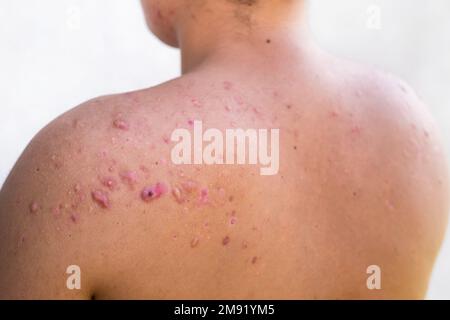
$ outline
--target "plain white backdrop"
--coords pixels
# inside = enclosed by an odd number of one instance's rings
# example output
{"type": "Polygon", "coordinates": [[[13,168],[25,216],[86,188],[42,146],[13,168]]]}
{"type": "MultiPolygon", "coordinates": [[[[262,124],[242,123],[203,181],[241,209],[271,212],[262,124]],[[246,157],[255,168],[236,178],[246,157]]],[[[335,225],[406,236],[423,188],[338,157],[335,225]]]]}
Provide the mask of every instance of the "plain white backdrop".
{"type": "MultiPolygon", "coordinates": [[[[178,76],[180,68],[177,50],[165,46],[147,31],[138,0],[0,0],[0,186],[20,154],[34,135],[49,122],[62,113],[86,100],[100,95],[134,90],[151,86],[178,76]]],[[[312,29],[318,42],[324,47],[335,54],[373,65],[398,75],[410,83],[428,105],[440,125],[446,144],[450,147],[450,1],[446,0],[310,0],[310,18],[312,29]]],[[[450,299],[450,235],[448,235],[434,272],[428,295],[429,299],[450,299]]]]}

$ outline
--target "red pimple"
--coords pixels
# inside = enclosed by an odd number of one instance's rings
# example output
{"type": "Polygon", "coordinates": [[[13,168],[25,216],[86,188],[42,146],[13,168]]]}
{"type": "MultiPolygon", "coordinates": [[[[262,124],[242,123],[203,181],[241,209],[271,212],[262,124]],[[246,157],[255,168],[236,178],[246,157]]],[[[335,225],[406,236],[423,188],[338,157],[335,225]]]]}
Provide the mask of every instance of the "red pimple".
{"type": "Polygon", "coordinates": [[[141,193],[141,199],[147,202],[156,199],[162,196],[168,192],[168,187],[163,183],[157,183],[156,185],[144,188],[141,193]]]}
{"type": "Polygon", "coordinates": [[[122,119],[116,119],[115,121],[114,119],[113,125],[116,129],[125,130],[129,130],[129,123],[122,119]]]}
{"type": "Polygon", "coordinates": [[[117,183],[115,179],[111,177],[104,177],[100,179],[100,180],[103,185],[111,190],[115,190],[117,183]]]}
{"type": "Polygon", "coordinates": [[[191,126],[193,126],[194,125],[194,121],[190,119],[188,121],[188,125],[191,126]]]}
{"type": "Polygon", "coordinates": [[[109,198],[108,197],[108,193],[103,191],[104,190],[96,190],[91,193],[92,197],[92,198],[100,207],[105,208],[109,208],[110,206],[109,198]]]}
{"type": "Polygon", "coordinates": [[[237,223],[237,218],[233,216],[233,217],[230,218],[230,224],[233,225],[237,223]]]}
{"type": "Polygon", "coordinates": [[[37,202],[33,201],[32,201],[29,206],[30,213],[35,214],[38,212],[39,208],[39,206],[37,202]]]}

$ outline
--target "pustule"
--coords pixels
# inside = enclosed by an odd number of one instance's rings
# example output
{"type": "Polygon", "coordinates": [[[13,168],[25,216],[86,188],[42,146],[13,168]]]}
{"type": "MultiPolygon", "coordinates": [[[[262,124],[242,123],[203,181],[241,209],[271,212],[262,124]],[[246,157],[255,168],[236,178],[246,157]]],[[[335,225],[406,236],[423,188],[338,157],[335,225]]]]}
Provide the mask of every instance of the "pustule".
{"type": "Polygon", "coordinates": [[[171,149],[171,158],[173,163],[177,165],[185,164],[208,165],[220,164],[235,165],[233,164],[243,165],[247,164],[254,165],[260,164],[260,175],[274,175],[278,173],[279,169],[279,129],[270,129],[270,142],[269,139],[269,129],[245,129],[237,128],[225,130],[225,135],[221,130],[214,128],[210,128],[203,132],[203,125],[202,121],[195,120],[193,127],[193,135],[188,129],[182,128],[176,129],[172,132],[171,141],[178,143],[171,149]]]}

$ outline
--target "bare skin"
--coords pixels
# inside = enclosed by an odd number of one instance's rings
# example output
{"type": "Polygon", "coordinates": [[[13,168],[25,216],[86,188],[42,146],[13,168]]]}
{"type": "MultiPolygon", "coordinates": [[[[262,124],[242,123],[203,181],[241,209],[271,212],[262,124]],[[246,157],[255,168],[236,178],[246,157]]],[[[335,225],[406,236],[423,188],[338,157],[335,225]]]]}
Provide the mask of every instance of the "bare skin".
{"type": "Polygon", "coordinates": [[[148,299],[374,299],[423,298],[426,293],[429,277],[444,234],[447,220],[449,183],[445,157],[432,117],[410,88],[394,77],[332,57],[315,47],[307,35],[301,2],[239,4],[232,1],[172,1],[143,1],[152,30],[165,41],[182,48],[183,76],[160,86],[135,92],[94,99],[66,113],[44,128],[32,141],[14,167],[0,193],[0,298],[148,299]],[[192,120],[202,120],[206,128],[280,128],[280,170],[276,176],[261,176],[257,165],[172,165],[169,153],[174,144],[169,139],[173,130],[180,127],[191,128],[192,120]],[[66,267],[76,264],[82,269],[82,290],[67,290],[66,267]],[[382,290],[368,290],[366,268],[376,264],[382,269],[382,290]]]}

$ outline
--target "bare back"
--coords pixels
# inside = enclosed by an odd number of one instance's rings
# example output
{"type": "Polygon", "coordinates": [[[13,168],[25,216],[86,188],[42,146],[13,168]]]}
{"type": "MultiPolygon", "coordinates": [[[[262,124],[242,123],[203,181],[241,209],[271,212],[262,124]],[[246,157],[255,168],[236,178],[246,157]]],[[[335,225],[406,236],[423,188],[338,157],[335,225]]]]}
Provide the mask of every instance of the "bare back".
{"type": "Polygon", "coordinates": [[[187,299],[268,298],[423,298],[432,266],[444,232],[448,189],[445,163],[432,121],[409,88],[394,78],[328,57],[320,61],[304,56],[303,61],[281,66],[246,66],[241,69],[204,68],[157,87],[132,93],[95,99],[63,115],[40,133],[23,154],[1,191],[0,285],[2,298],[183,298],[187,299]],[[182,128],[193,131],[193,121],[202,121],[204,129],[215,128],[223,132],[231,128],[280,129],[280,167],[276,175],[262,176],[258,165],[174,165],[171,159],[173,129],[182,128]],[[69,291],[66,287],[66,267],[79,264],[83,273],[82,290],[69,291]],[[382,290],[367,289],[367,267],[378,265],[382,272],[382,290]]]}

